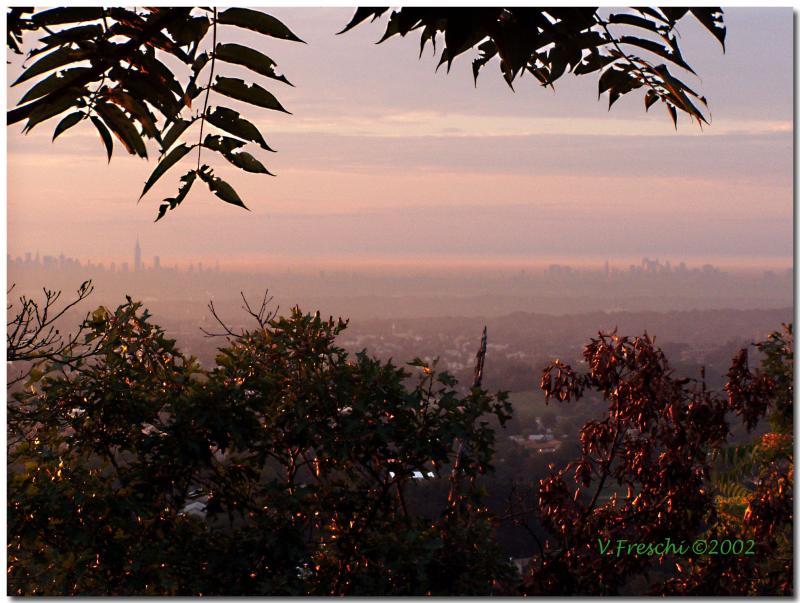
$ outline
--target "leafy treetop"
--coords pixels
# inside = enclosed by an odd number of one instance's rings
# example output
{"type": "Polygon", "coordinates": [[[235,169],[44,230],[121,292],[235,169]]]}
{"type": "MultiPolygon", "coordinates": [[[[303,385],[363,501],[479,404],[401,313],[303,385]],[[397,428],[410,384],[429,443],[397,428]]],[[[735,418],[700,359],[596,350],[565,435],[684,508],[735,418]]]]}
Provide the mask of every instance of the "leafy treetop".
{"type": "Polygon", "coordinates": [[[286,318],[253,311],[258,326],[235,335],[228,327],[215,367],[207,371],[180,350],[139,304],[129,301],[114,311],[100,307],[83,322],[84,341],[43,366],[24,389],[14,391],[9,406],[9,589],[17,594],[238,595],[491,594],[496,581],[510,579],[514,572],[492,537],[492,522],[473,478],[490,471],[496,436],[488,418],[503,424],[511,417],[506,394],[491,395],[479,387],[459,392],[454,378],[418,360],[406,369],[361,353],[350,355],[336,343],[346,323],[294,310],[286,318]],[[430,514],[414,508],[411,497],[424,485],[439,486],[430,514]],[[451,478],[456,457],[461,481],[451,478]]]}

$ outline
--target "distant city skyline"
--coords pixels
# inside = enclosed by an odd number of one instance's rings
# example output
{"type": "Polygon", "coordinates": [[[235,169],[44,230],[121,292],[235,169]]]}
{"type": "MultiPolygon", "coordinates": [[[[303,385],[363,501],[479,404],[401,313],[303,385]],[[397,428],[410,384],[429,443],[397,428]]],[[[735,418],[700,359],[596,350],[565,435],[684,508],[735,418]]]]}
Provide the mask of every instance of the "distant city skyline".
{"type": "Polygon", "coordinates": [[[547,263],[521,262],[515,265],[461,264],[457,269],[450,263],[422,266],[418,264],[340,265],[317,263],[239,268],[200,261],[177,267],[163,257],[148,259],[147,247],[141,244],[142,270],[134,270],[135,239],[126,260],[100,264],[66,256],[29,252],[8,259],[8,277],[18,294],[37,295],[42,286],[71,292],[83,280],[91,279],[97,291],[94,303],[117,305],[126,295],[145,302],[152,310],[168,305],[173,315],[202,322],[207,316],[206,302],[226,303],[233,314],[241,307],[240,290],[255,300],[268,289],[280,308],[320,309],[321,313],[352,318],[380,317],[500,315],[521,311],[559,314],[592,311],[655,310],[786,308],[792,305],[792,267],[733,270],[706,262],[691,263],[677,258],[642,257],[623,262],[611,259],[578,265],[561,259],[547,263]]]}
{"type": "MultiPolygon", "coordinates": [[[[658,258],[642,257],[637,259],[627,258],[607,258],[601,262],[585,260],[581,261],[574,258],[539,258],[526,261],[522,259],[502,264],[502,268],[507,271],[532,270],[551,276],[560,276],[581,272],[628,273],[637,272],[645,274],[682,273],[694,271],[717,272],[723,269],[748,269],[757,271],[792,270],[792,266],[781,262],[760,264],[754,263],[741,265],[734,262],[718,264],[700,259],[695,261],[678,258],[658,258]]],[[[37,265],[43,268],[68,268],[72,267],[93,268],[114,272],[135,272],[167,270],[204,271],[204,261],[162,263],[159,255],[152,256],[152,260],[148,265],[138,237],[134,246],[131,265],[128,261],[90,258],[81,259],[70,257],[61,252],[57,255],[43,254],[38,251],[27,251],[20,255],[7,254],[7,261],[11,266],[37,265]]],[[[224,266],[218,260],[205,263],[205,271],[260,271],[272,269],[288,269],[287,265],[253,265],[245,268],[240,265],[224,266]]],[[[475,262],[471,264],[467,261],[461,263],[462,269],[491,269],[492,264],[474,257],[475,262]]],[[[349,272],[358,267],[341,265],[341,269],[349,272]]],[[[401,268],[405,265],[401,262],[395,262],[394,267],[401,268]]],[[[336,268],[335,264],[327,264],[325,268],[336,268]]],[[[414,267],[410,261],[405,267],[414,267]]],[[[316,265],[309,261],[308,266],[316,265]]]]}

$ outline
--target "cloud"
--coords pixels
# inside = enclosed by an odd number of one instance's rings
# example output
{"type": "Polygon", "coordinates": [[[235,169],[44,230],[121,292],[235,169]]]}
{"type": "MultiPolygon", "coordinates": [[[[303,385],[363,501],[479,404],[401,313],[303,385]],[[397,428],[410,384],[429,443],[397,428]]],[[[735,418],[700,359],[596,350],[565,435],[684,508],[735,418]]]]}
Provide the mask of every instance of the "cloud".
{"type": "Polygon", "coordinates": [[[482,137],[578,136],[651,137],[684,137],[744,135],[754,135],[793,132],[793,123],[789,120],[720,120],[704,129],[685,123],[676,131],[669,120],[635,119],[606,116],[602,118],[574,116],[568,119],[557,117],[494,115],[479,115],[467,113],[449,113],[433,111],[381,112],[372,110],[367,116],[342,114],[318,116],[297,115],[295,120],[281,122],[261,121],[258,125],[266,131],[292,133],[312,133],[368,137],[394,138],[437,137],[443,138],[482,137]]]}

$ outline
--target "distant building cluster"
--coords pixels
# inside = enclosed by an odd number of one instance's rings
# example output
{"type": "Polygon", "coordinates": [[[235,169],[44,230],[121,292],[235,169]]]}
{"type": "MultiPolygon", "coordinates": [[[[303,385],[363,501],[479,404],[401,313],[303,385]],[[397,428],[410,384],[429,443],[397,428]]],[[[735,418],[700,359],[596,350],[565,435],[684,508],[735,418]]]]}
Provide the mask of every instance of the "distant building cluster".
{"type": "Polygon", "coordinates": [[[574,277],[583,277],[600,273],[606,279],[642,276],[666,276],[670,275],[681,276],[719,276],[724,274],[719,268],[709,264],[705,264],[699,267],[689,268],[684,261],[674,266],[668,259],[663,263],[657,258],[653,260],[644,257],[639,264],[631,264],[625,269],[610,266],[609,261],[606,260],[601,270],[593,269],[577,269],[569,265],[551,264],[545,269],[545,275],[550,278],[559,279],[574,277]]]}
{"type": "MultiPolygon", "coordinates": [[[[792,268],[770,270],[727,268],[724,272],[711,264],[696,265],[646,258],[630,266],[601,260],[592,266],[532,263],[521,270],[518,264],[503,268],[472,266],[431,271],[402,266],[380,271],[349,265],[320,271],[321,266],[267,265],[224,270],[196,260],[178,267],[152,254],[139,242],[131,239],[129,257],[106,264],[72,258],[63,253],[50,255],[28,252],[19,257],[8,257],[7,271],[19,290],[39,291],[42,285],[70,290],[86,279],[118,295],[134,295],[143,301],[227,299],[240,308],[239,292],[245,290],[255,297],[268,288],[277,295],[276,305],[318,308],[330,314],[355,318],[406,318],[424,316],[499,316],[521,311],[562,315],[595,311],[651,310],[656,311],[719,308],[782,308],[792,305],[792,268]]],[[[385,338],[370,338],[371,332],[349,330],[345,338],[354,338],[354,346],[366,346],[388,356],[402,357],[401,351],[420,356],[420,344],[431,344],[430,353],[439,348],[438,341],[448,341],[439,366],[453,372],[470,371],[474,364],[475,341],[462,340],[433,324],[420,330],[400,326],[381,333],[385,338]]],[[[492,349],[492,353],[510,362],[525,363],[531,360],[522,349],[492,349]]],[[[185,304],[178,310],[182,315],[191,312],[185,304]]],[[[198,305],[205,316],[205,302],[198,305]]],[[[490,347],[502,342],[490,339],[490,347]]]]}
{"type": "MultiPolygon", "coordinates": [[[[154,272],[167,271],[176,272],[180,271],[177,266],[168,268],[162,266],[160,256],[153,256],[152,264],[148,266],[143,259],[142,250],[139,239],[137,239],[134,247],[133,260],[132,264],[123,261],[119,265],[113,261],[106,265],[102,262],[94,263],[89,259],[82,263],[79,259],[69,257],[62,253],[57,256],[49,255],[42,255],[38,252],[25,252],[24,256],[12,257],[9,253],[7,257],[8,268],[57,269],[62,271],[82,269],[90,269],[94,272],[127,273],[131,272],[154,272]]],[[[198,262],[197,267],[192,262],[184,272],[192,273],[196,271],[201,274],[204,270],[202,262],[198,262]]],[[[213,271],[219,272],[218,262],[213,271]]]]}

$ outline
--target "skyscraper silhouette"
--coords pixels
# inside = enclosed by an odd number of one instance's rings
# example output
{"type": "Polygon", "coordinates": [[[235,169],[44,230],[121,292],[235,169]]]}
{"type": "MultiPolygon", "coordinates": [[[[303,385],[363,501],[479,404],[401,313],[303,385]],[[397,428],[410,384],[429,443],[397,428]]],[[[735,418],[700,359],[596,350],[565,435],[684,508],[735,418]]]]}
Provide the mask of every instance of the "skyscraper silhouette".
{"type": "Polygon", "coordinates": [[[138,237],[137,238],[134,253],[134,269],[137,273],[142,270],[141,249],[138,237]]]}

